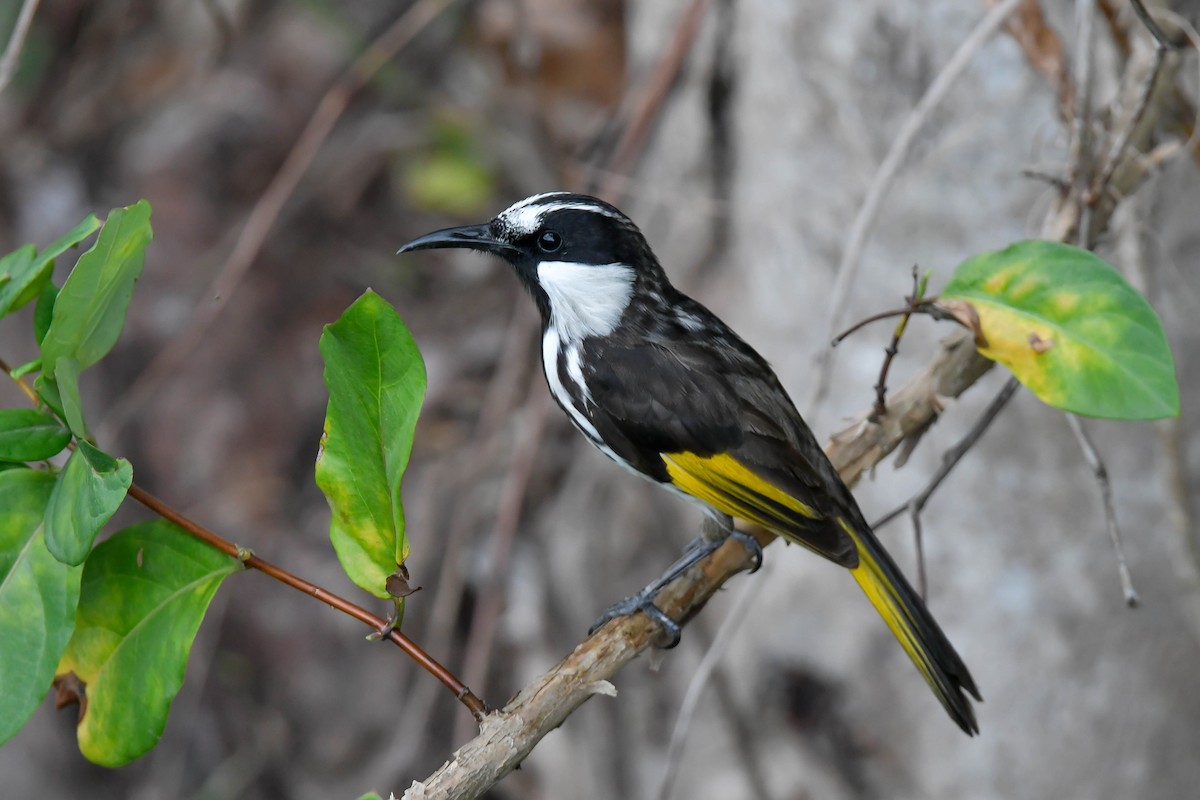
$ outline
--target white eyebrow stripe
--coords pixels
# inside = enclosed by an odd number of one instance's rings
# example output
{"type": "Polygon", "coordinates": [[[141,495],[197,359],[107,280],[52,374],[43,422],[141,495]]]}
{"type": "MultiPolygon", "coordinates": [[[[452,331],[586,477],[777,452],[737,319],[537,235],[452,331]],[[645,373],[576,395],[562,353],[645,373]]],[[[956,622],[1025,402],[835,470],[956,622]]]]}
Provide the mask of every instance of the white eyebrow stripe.
{"type": "Polygon", "coordinates": [[[530,197],[515,204],[498,215],[499,222],[518,236],[527,235],[537,230],[546,215],[554,212],[568,210],[580,210],[587,211],[615,219],[621,219],[622,215],[593,202],[581,201],[543,202],[548,198],[569,194],[565,192],[551,192],[530,197]]]}

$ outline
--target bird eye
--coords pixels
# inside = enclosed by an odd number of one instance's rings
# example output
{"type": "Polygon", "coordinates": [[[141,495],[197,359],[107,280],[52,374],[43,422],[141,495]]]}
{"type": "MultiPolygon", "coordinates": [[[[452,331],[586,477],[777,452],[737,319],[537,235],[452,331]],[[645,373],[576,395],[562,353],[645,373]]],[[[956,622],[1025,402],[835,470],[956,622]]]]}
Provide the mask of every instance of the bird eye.
{"type": "Polygon", "coordinates": [[[544,231],[538,238],[537,243],[540,250],[547,253],[552,253],[560,249],[562,245],[562,237],[557,233],[553,231],[544,231]]]}

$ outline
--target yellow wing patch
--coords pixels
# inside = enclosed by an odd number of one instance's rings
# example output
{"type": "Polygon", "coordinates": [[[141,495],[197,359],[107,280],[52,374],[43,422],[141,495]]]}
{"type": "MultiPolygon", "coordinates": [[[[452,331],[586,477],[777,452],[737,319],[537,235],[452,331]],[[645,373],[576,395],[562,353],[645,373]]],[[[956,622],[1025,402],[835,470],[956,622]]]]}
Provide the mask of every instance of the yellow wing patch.
{"type": "Polygon", "coordinates": [[[782,532],[796,526],[796,517],[818,520],[821,516],[810,507],[759,476],[730,455],[721,454],[705,457],[689,452],[663,453],[662,458],[673,483],[678,488],[726,514],[782,532]]]}

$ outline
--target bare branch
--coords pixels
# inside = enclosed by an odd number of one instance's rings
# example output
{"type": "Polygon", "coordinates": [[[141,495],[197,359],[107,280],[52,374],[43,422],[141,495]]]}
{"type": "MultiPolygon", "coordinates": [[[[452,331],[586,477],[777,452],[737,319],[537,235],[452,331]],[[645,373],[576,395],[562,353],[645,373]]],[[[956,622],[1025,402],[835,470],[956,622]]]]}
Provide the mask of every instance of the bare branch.
{"type": "Polygon", "coordinates": [[[912,314],[920,310],[924,284],[919,275],[917,267],[914,263],[912,270],[913,289],[912,294],[908,299],[908,309],[902,314],[895,328],[890,342],[885,351],[885,357],[882,363],[878,380],[875,387],[876,399],[871,421],[876,421],[886,413],[887,409],[886,403],[887,377],[892,363],[898,352],[899,345],[912,314]]]}
{"type": "Polygon", "coordinates": [[[1066,414],[1068,423],[1078,442],[1085,458],[1095,477],[1101,493],[1107,528],[1117,562],[1118,571],[1126,605],[1131,608],[1137,607],[1140,601],[1132,582],[1122,545],[1121,531],[1117,519],[1110,481],[1106,467],[1099,452],[1084,428],[1078,416],[1071,414],[1066,414]]]}
{"type": "MultiPolygon", "coordinates": [[[[486,717],[481,726],[480,735],[455,752],[454,757],[423,783],[414,783],[403,795],[408,800],[423,798],[474,798],[521,763],[540,739],[563,722],[576,708],[595,694],[611,694],[615,691],[608,679],[660,638],[659,626],[642,613],[613,620],[579,646],[553,669],[531,682],[503,709],[486,717]]],[[[655,601],[670,617],[684,619],[692,617],[728,578],[750,566],[746,550],[740,542],[732,538],[682,578],[664,588],[655,601]]],[[[767,543],[774,537],[764,533],[760,541],[767,543]]]]}
{"type": "Polygon", "coordinates": [[[834,434],[826,451],[847,485],[853,486],[865,472],[888,456],[895,448],[918,440],[936,420],[943,408],[943,398],[956,398],[992,368],[993,362],[977,354],[971,334],[960,330],[945,339],[929,365],[905,386],[893,394],[887,414],[876,422],[870,422],[871,411],[866,412],[844,429],[834,434]]]}
{"type": "Polygon", "coordinates": [[[1156,41],[1158,49],[1165,49],[1171,47],[1171,43],[1170,39],[1166,33],[1156,20],[1154,20],[1141,0],[1130,0],[1135,13],[1156,41]]]}
{"type": "Polygon", "coordinates": [[[1094,55],[1094,28],[1095,6],[1094,0],[1075,0],[1075,39],[1077,47],[1075,70],[1078,105],[1071,127],[1070,154],[1073,190],[1070,195],[1074,200],[1078,209],[1075,230],[1079,247],[1089,248],[1092,241],[1092,206],[1085,198],[1094,167],[1092,117],[1092,101],[1093,85],[1092,66],[1094,55]]]}
{"type": "MultiPolygon", "coordinates": [[[[1164,41],[1156,36],[1156,44],[1152,61],[1148,73],[1143,81],[1139,97],[1129,120],[1115,142],[1111,151],[1106,160],[1104,169],[1096,180],[1087,199],[1093,204],[1106,193],[1115,171],[1141,124],[1163,69],[1168,49],[1164,41]]],[[[1140,7],[1140,2],[1134,1],[1135,8],[1140,7]]]]}

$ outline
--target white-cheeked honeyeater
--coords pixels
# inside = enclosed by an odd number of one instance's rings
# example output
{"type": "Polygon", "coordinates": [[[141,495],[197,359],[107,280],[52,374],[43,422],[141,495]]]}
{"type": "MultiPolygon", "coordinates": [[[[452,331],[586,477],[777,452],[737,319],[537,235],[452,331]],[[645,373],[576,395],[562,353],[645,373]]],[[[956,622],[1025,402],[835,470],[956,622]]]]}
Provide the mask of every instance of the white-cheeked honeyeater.
{"type": "MultiPolygon", "coordinates": [[[[513,205],[485,224],[439,230],[409,242],[399,252],[441,248],[464,248],[492,254],[507,262],[533,297],[541,316],[543,370],[552,395],[586,439],[618,464],[702,505],[717,528],[730,532],[732,517],[755,523],[848,569],[955,722],[969,735],[979,731],[968,694],[981,699],[965,664],[866,522],[852,494],[836,472],[768,363],[709,309],[674,288],[639,228],[614,206],[585,195],[557,192],[533,196],[513,205]]],[[[669,630],[674,623],[651,605],[660,580],[617,612],[648,611],[669,630]]],[[[712,547],[694,547],[681,563],[686,567],[712,547]]]]}

